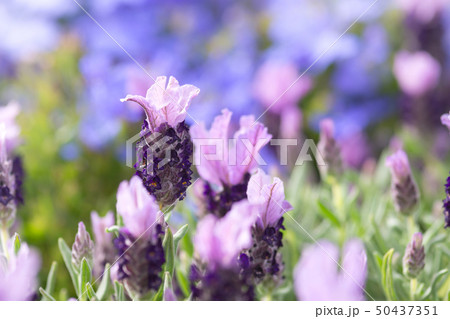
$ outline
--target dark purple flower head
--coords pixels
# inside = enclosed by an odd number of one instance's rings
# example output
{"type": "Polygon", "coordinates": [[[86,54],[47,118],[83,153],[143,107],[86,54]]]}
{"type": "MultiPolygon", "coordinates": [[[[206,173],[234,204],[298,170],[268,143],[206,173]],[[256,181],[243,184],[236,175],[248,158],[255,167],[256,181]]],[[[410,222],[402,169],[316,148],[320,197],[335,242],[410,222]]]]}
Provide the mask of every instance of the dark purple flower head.
{"type": "Polygon", "coordinates": [[[0,124],[0,224],[4,225],[9,226],[15,218],[16,210],[16,201],[15,197],[16,187],[16,181],[15,176],[13,170],[13,161],[10,160],[7,152],[6,137],[6,130],[4,124],[0,124]]]}
{"type": "Polygon", "coordinates": [[[128,290],[137,296],[140,297],[152,290],[157,290],[162,281],[161,276],[162,267],[165,261],[165,258],[162,243],[164,232],[163,224],[164,224],[163,214],[160,210],[154,197],[147,192],[139,177],[133,176],[129,182],[125,181],[120,184],[117,196],[117,211],[123,219],[124,225],[119,232],[119,237],[114,240],[114,244],[120,257],[118,261],[118,279],[124,283],[128,290]]]}
{"type": "Polygon", "coordinates": [[[422,241],[424,240],[421,233],[414,233],[411,242],[407,246],[403,259],[403,273],[409,278],[416,278],[420,273],[423,269],[425,265],[425,252],[422,241]]]}
{"type": "Polygon", "coordinates": [[[141,105],[146,114],[146,119],[142,127],[141,136],[136,151],[138,160],[135,166],[137,175],[143,180],[144,185],[149,193],[154,195],[161,207],[166,207],[185,197],[187,187],[191,184],[191,162],[193,147],[190,137],[189,128],[184,121],[187,114],[187,110],[193,98],[199,94],[199,89],[191,85],[180,86],[178,82],[174,77],[170,77],[166,88],[167,77],[157,77],[155,84],[148,89],[146,97],[134,95],[129,95],[121,101],[133,101],[141,105]]]}
{"type": "Polygon", "coordinates": [[[445,187],[446,197],[443,201],[444,214],[445,222],[445,228],[446,228],[450,227],[450,176],[449,176],[446,181],[445,187]]]}

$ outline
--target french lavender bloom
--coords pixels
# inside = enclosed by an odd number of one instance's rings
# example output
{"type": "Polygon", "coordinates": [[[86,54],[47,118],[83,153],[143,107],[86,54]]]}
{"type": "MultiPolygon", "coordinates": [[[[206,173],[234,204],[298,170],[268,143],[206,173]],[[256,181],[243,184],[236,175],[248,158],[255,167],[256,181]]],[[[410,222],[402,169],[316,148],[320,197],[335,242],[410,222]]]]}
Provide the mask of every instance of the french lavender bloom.
{"type": "Polygon", "coordinates": [[[418,201],[419,197],[417,186],[412,175],[408,158],[405,152],[400,149],[386,159],[386,165],[391,168],[392,182],[392,194],[397,211],[403,214],[407,215],[411,214],[418,201]]]}
{"type": "Polygon", "coordinates": [[[357,239],[353,239],[345,244],[342,254],[342,269],[335,263],[339,260],[339,248],[331,242],[325,241],[321,241],[316,245],[306,248],[303,252],[300,260],[294,270],[294,287],[296,295],[299,300],[310,301],[359,301],[364,300],[364,288],[367,275],[367,256],[362,242],[357,239]]]}
{"type": "Polygon", "coordinates": [[[250,271],[256,284],[267,278],[277,284],[281,281],[284,266],[282,260],[282,256],[279,251],[282,246],[282,239],[283,235],[280,230],[285,229],[283,225],[283,214],[293,209],[289,202],[285,200],[283,181],[275,177],[273,180],[259,168],[256,173],[250,178],[247,191],[248,201],[256,207],[257,217],[256,222],[252,228],[252,240],[253,244],[251,248],[241,253],[239,257],[240,265],[244,271],[250,271]]]}
{"type": "Polygon", "coordinates": [[[342,166],[341,151],[339,146],[334,136],[335,132],[334,122],[331,119],[327,118],[320,121],[320,137],[318,145],[318,150],[323,158],[326,164],[325,166],[319,166],[321,173],[325,176],[329,174],[333,175],[337,175],[341,174],[343,169],[342,166]]]}
{"type": "Polygon", "coordinates": [[[133,176],[130,181],[124,181],[118,186],[116,210],[118,214],[122,217],[124,225],[119,232],[119,236],[114,241],[118,256],[118,279],[123,282],[128,291],[129,291],[139,298],[145,295],[152,290],[157,290],[162,282],[160,275],[165,259],[162,241],[164,233],[163,225],[164,221],[163,214],[160,210],[154,196],[149,194],[138,176],[133,176]]]}
{"type": "Polygon", "coordinates": [[[426,1],[416,0],[397,0],[399,6],[408,16],[412,17],[419,22],[425,24],[431,22],[444,8],[446,4],[446,0],[430,0],[426,1]]]}
{"type": "Polygon", "coordinates": [[[412,53],[406,51],[402,51],[397,53],[394,60],[393,72],[403,92],[413,97],[418,97],[422,96],[437,86],[441,72],[441,68],[438,61],[437,61],[427,52],[423,51],[412,53]]]}
{"type": "Polygon", "coordinates": [[[194,299],[199,300],[254,300],[254,289],[251,278],[247,272],[241,272],[238,266],[237,256],[242,250],[250,247],[252,243],[251,227],[255,222],[256,214],[254,206],[243,200],[233,205],[231,211],[222,218],[219,218],[211,214],[206,216],[198,223],[197,232],[194,238],[194,247],[200,259],[201,265],[205,265],[205,267],[198,267],[193,263],[190,274],[191,288],[194,299]]]}
{"type": "Polygon", "coordinates": [[[252,171],[258,164],[256,159],[260,150],[269,142],[272,136],[268,133],[267,129],[263,124],[256,122],[253,116],[241,116],[240,121],[240,129],[234,133],[233,138],[230,138],[229,127],[232,113],[225,108],[221,114],[214,119],[210,130],[206,130],[203,122],[192,127],[191,132],[195,146],[195,163],[199,174],[204,181],[204,199],[206,203],[206,212],[222,217],[229,211],[234,203],[246,198],[247,185],[252,171]]]}
{"type": "Polygon", "coordinates": [[[443,201],[444,214],[445,220],[445,228],[450,227],[450,175],[447,179],[445,186],[446,197],[443,201]]]}
{"type": "Polygon", "coordinates": [[[170,77],[166,86],[167,78],[161,75],[148,90],[146,96],[128,95],[120,101],[132,101],[137,103],[145,110],[146,118],[142,127],[141,136],[136,149],[138,162],[135,166],[137,175],[142,178],[144,185],[149,193],[153,195],[162,207],[169,206],[177,200],[185,197],[187,187],[191,184],[191,159],[193,150],[188,127],[185,122],[187,111],[192,99],[198,95],[200,91],[197,87],[190,85],[180,86],[178,82],[174,77],[170,77]]]}
{"type": "Polygon", "coordinates": [[[422,241],[423,241],[423,235],[419,232],[414,234],[413,235],[411,241],[407,246],[403,259],[403,271],[404,275],[411,279],[417,278],[417,277],[425,266],[425,252],[422,241]]]}
{"type": "Polygon", "coordinates": [[[34,299],[38,282],[37,281],[37,277],[40,267],[41,262],[38,253],[28,247],[26,243],[22,243],[19,251],[15,255],[13,245],[10,245],[9,250],[9,258],[7,261],[4,257],[0,256],[0,301],[25,301],[34,299]]]}
{"type": "Polygon", "coordinates": [[[450,112],[448,113],[446,113],[442,115],[440,119],[441,119],[441,123],[446,126],[449,130],[450,133],[450,112]]]}
{"type": "Polygon", "coordinates": [[[83,258],[85,258],[92,269],[93,265],[93,259],[94,243],[91,239],[90,235],[87,231],[83,222],[78,223],[78,231],[75,237],[75,240],[72,246],[72,262],[76,269],[80,269],[83,258]]]}
{"type": "Polygon", "coordinates": [[[96,277],[102,275],[104,268],[107,263],[112,264],[114,261],[115,253],[115,248],[113,244],[113,237],[111,233],[107,233],[106,229],[114,225],[115,224],[113,212],[108,212],[104,217],[100,217],[97,212],[93,211],[91,214],[91,221],[93,230],[94,238],[94,254],[93,259],[94,263],[93,272],[96,277]]]}

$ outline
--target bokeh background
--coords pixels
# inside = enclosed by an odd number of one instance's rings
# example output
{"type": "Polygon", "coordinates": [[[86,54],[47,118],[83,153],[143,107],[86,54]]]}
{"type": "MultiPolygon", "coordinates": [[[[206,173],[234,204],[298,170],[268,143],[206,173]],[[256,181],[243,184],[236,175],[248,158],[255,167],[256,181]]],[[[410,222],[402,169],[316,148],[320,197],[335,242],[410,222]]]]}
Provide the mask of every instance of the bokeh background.
{"type": "MultiPolygon", "coordinates": [[[[39,0],[9,0],[0,2],[0,104],[5,105],[13,99],[22,106],[18,119],[21,129],[22,143],[17,151],[23,158],[25,169],[25,205],[19,210],[17,228],[28,243],[41,251],[44,279],[52,261],[61,259],[56,243],[59,236],[72,243],[79,219],[89,223],[90,211],[95,210],[102,214],[115,208],[115,196],[119,182],[130,177],[135,171],[125,165],[125,141],[139,131],[144,116],[139,107],[118,101],[128,93],[142,95],[153,82],[142,68],[152,76],[173,75],[183,84],[189,83],[201,88],[201,94],[193,103],[189,112],[196,120],[208,123],[225,107],[233,111],[235,121],[243,114],[254,114],[257,118],[302,73],[290,101],[282,101],[261,118],[275,137],[303,136],[317,140],[319,120],[330,116],[335,122],[344,161],[356,174],[373,171],[376,159],[391,145],[403,144],[420,176],[425,210],[432,211],[438,198],[444,196],[442,185],[449,166],[449,134],[438,118],[450,108],[450,9],[448,1],[379,0],[230,0],[39,0]]],[[[288,192],[295,201],[312,196],[314,188],[301,195],[296,193],[299,181],[307,181],[300,171],[294,181],[287,168],[277,168],[291,183],[288,192]]],[[[58,287],[70,286],[62,264],[58,272],[58,287]]],[[[298,215],[318,209],[298,203],[298,215]]],[[[276,153],[269,148],[264,155],[276,165],[276,153]]],[[[314,184],[315,166],[309,166],[313,172],[310,182],[314,184]]],[[[299,253],[294,251],[289,258],[296,260],[299,253]]],[[[366,187],[370,188],[370,178],[366,178],[366,187]]]]}

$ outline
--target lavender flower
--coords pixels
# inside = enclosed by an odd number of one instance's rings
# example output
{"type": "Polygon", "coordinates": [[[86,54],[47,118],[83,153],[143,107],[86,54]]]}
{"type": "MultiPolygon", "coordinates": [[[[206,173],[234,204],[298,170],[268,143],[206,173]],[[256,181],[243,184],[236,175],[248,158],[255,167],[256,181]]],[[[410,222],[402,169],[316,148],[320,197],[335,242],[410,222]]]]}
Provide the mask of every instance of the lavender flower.
{"type": "Polygon", "coordinates": [[[4,124],[1,124],[0,127],[0,224],[8,226],[12,223],[15,218],[16,210],[16,205],[17,201],[15,196],[16,190],[16,180],[14,172],[13,162],[8,158],[6,142],[6,132],[4,124]]]}
{"type": "Polygon", "coordinates": [[[321,172],[324,176],[330,174],[334,175],[338,175],[342,173],[342,166],[341,153],[340,148],[334,136],[335,132],[334,126],[334,122],[330,119],[326,118],[320,122],[320,139],[318,145],[318,149],[324,160],[327,165],[325,166],[320,166],[321,172]]]}
{"type": "Polygon", "coordinates": [[[75,237],[74,245],[73,243],[72,248],[72,262],[74,266],[78,269],[80,269],[83,258],[85,258],[92,269],[93,263],[93,259],[94,243],[91,238],[85,227],[84,223],[80,222],[78,225],[78,231],[75,237]]]}
{"type": "Polygon", "coordinates": [[[392,193],[397,211],[408,216],[410,214],[417,203],[419,196],[417,187],[413,177],[411,171],[407,155],[403,150],[398,150],[386,159],[386,165],[390,167],[392,178],[392,193]]]}
{"type": "Polygon", "coordinates": [[[298,299],[306,301],[359,301],[364,300],[364,287],[367,275],[367,257],[362,242],[356,238],[346,243],[343,250],[342,265],[342,271],[335,262],[339,262],[339,249],[333,243],[326,241],[320,241],[317,245],[306,248],[303,252],[299,262],[294,271],[294,287],[298,299]]]}
{"type": "Polygon", "coordinates": [[[252,300],[254,296],[253,286],[248,273],[240,272],[237,261],[237,257],[242,250],[250,247],[252,243],[251,228],[255,221],[255,207],[245,200],[234,204],[231,211],[224,217],[220,219],[211,214],[203,218],[199,223],[197,229],[197,233],[194,239],[194,245],[201,262],[205,264],[205,269],[201,269],[194,264],[191,268],[190,278],[193,297],[198,300],[252,300]]]}
{"type": "Polygon", "coordinates": [[[413,234],[411,241],[407,246],[403,259],[403,272],[408,278],[412,279],[417,277],[423,269],[425,265],[425,252],[422,241],[422,234],[418,232],[418,233],[413,234]]]}
{"type": "Polygon", "coordinates": [[[20,128],[16,122],[16,118],[20,111],[20,108],[18,104],[14,102],[10,102],[8,105],[0,107],[0,125],[2,124],[6,127],[5,140],[7,153],[11,154],[16,147],[21,143],[20,134],[20,128]]]}
{"type": "Polygon", "coordinates": [[[119,232],[119,237],[114,240],[114,244],[120,257],[118,261],[118,279],[124,282],[124,284],[129,291],[138,297],[142,297],[150,291],[158,289],[162,281],[160,275],[165,259],[162,241],[164,233],[163,226],[163,215],[154,197],[148,193],[143,184],[141,179],[137,176],[133,176],[130,181],[123,181],[119,186],[117,197],[117,211],[123,219],[124,225],[119,232]]]}
{"type": "Polygon", "coordinates": [[[35,293],[37,286],[37,277],[40,267],[40,259],[38,253],[28,247],[26,243],[22,243],[20,249],[16,255],[11,244],[9,248],[9,259],[7,260],[0,256],[0,300],[7,301],[24,301],[31,300],[35,297],[35,293]]]}
{"type": "Polygon", "coordinates": [[[256,154],[270,141],[271,137],[264,125],[255,121],[253,116],[242,116],[240,120],[240,129],[234,134],[233,139],[229,139],[229,127],[232,113],[225,108],[221,114],[215,118],[210,130],[206,130],[204,123],[192,127],[191,133],[196,146],[195,155],[197,169],[205,184],[204,194],[207,204],[207,211],[218,216],[224,216],[230,209],[233,203],[240,201],[246,197],[247,186],[251,171],[257,167],[256,154]]]}
{"type": "Polygon", "coordinates": [[[394,74],[403,92],[413,97],[418,97],[422,96],[437,86],[441,72],[441,68],[438,62],[428,53],[423,51],[412,53],[402,51],[396,54],[394,65],[394,74]]]}
{"type": "Polygon", "coordinates": [[[446,113],[442,115],[440,119],[441,119],[441,123],[446,126],[449,130],[450,133],[450,112],[448,113],[446,113]]]}
{"type": "Polygon", "coordinates": [[[446,197],[443,201],[444,214],[445,220],[445,228],[450,227],[450,175],[447,179],[445,186],[446,197]]]}
{"type": "Polygon", "coordinates": [[[282,246],[282,235],[281,230],[285,229],[283,225],[283,214],[288,211],[292,210],[292,206],[285,199],[283,183],[280,179],[276,178],[271,181],[270,177],[264,173],[260,168],[250,179],[247,191],[248,201],[256,206],[257,216],[256,222],[252,228],[252,238],[253,244],[251,248],[245,251],[239,256],[240,264],[244,271],[251,271],[256,284],[268,277],[278,284],[281,280],[284,266],[282,262],[282,256],[279,251],[282,246]]]}
{"type": "Polygon", "coordinates": [[[157,78],[155,83],[148,89],[146,97],[135,95],[129,95],[120,101],[133,101],[139,104],[144,110],[146,114],[146,119],[142,127],[141,138],[137,147],[138,162],[135,166],[137,170],[136,174],[142,178],[144,185],[150,194],[154,195],[162,207],[171,205],[178,199],[184,198],[187,188],[191,183],[191,159],[193,150],[188,127],[184,122],[191,100],[199,94],[199,89],[192,85],[186,85],[180,86],[178,82],[174,77],[170,77],[166,88],[167,77],[162,76],[157,78]]]}
{"type": "Polygon", "coordinates": [[[397,0],[400,7],[407,15],[424,24],[431,22],[445,7],[445,1],[441,0],[430,0],[426,2],[419,0],[397,0]]]}
{"type": "Polygon", "coordinates": [[[93,270],[94,276],[98,277],[103,273],[105,265],[108,263],[111,264],[114,262],[115,252],[115,248],[113,244],[113,238],[112,234],[106,232],[106,229],[114,225],[114,216],[113,212],[108,212],[104,217],[100,217],[97,212],[93,211],[91,214],[91,221],[93,230],[95,246],[94,244],[94,266],[93,270]]]}

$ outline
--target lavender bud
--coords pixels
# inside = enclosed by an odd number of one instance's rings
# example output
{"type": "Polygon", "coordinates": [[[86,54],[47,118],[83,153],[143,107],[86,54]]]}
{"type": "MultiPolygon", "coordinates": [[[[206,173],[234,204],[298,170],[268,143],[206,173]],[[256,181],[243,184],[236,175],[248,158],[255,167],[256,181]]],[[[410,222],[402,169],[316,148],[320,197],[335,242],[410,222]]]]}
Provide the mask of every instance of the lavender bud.
{"type": "Polygon", "coordinates": [[[417,187],[411,172],[410,165],[406,154],[403,150],[399,150],[386,159],[386,165],[391,168],[392,182],[392,193],[396,209],[400,213],[407,215],[411,214],[418,201],[419,196],[417,187]]]}
{"type": "Polygon", "coordinates": [[[421,272],[425,265],[425,251],[422,242],[423,238],[421,233],[415,233],[412,237],[411,243],[408,243],[403,260],[403,271],[404,275],[411,279],[416,278],[421,272]]]}
{"type": "Polygon", "coordinates": [[[74,266],[78,269],[80,268],[83,257],[84,259],[85,257],[92,269],[93,263],[93,256],[94,244],[89,234],[86,230],[84,223],[80,222],[78,225],[78,231],[75,237],[74,245],[73,243],[72,248],[72,262],[74,266]]]}
{"type": "Polygon", "coordinates": [[[187,188],[191,183],[191,162],[193,151],[193,146],[189,132],[189,128],[184,121],[173,127],[169,126],[167,123],[163,123],[153,131],[149,130],[147,124],[143,124],[142,136],[137,145],[137,150],[138,162],[135,166],[137,175],[141,178],[145,187],[150,194],[154,195],[159,204],[164,208],[185,197],[187,188]]]}
{"type": "Polygon", "coordinates": [[[324,160],[327,165],[325,166],[319,166],[321,173],[325,176],[329,174],[334,175],[339,175],[343,172],[342,166],[341,153],[340,148],[337,142],[334,137],[334,122],[330,119],[325,119],[320,122],[320,139],[318,145],[318,149],[324,160]]]}
{"type": "Polygon", "coordinates": [[[446,197],[443,201],[444,214],[445,222],[445,228],[450,227],[450,175],[447,179],[445,186],[446,197]]]}

